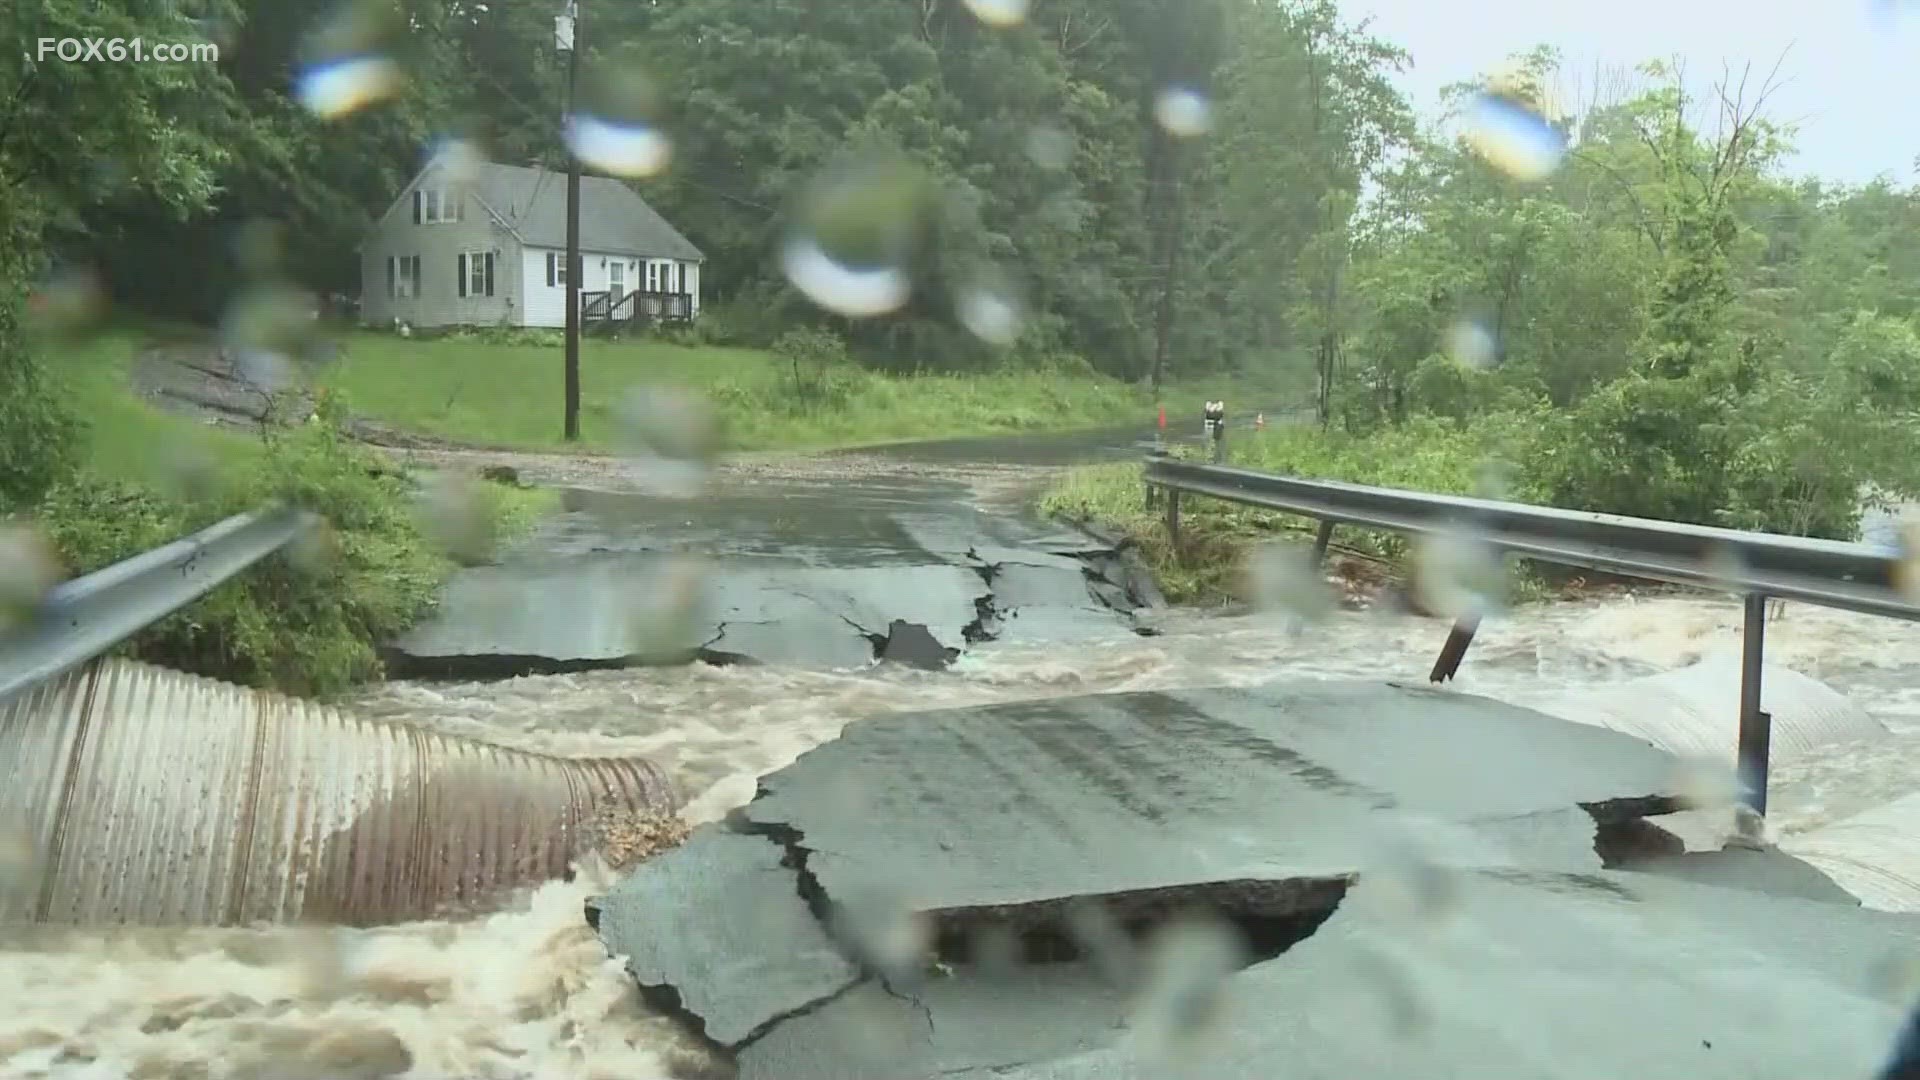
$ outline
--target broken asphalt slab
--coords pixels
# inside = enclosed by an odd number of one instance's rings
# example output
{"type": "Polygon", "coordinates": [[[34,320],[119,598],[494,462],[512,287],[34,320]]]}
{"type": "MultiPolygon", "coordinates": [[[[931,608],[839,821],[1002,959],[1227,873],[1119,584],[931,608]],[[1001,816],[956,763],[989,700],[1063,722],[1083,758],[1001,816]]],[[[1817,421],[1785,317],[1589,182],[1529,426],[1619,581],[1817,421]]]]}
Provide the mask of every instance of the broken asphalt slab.
{"type": "Polygon", "coordinates": [[[1091,902],[1114,929],[1212,910],[1245,933],[1253,962],[1226,980],[1225,1012],[1179,1052],[1188,1075],[1233,1078],[1405,1075],[1595,1080],[1630,1075],[1748,1078],[1867,1075],[1898,1027],[1900,1009],[1865,992],[1890,954],[1920,950],[1918,922],[1778,893],[1825,895],[1803,865],[1773,852],[1728,852],[1711,859],[1655,857],[1656,874],[1598,870],[1596,821],[1624,827],[1671,808],[1679,761],[1636,739],[1454,692],[1383,684],[1296,682],[1250,689],[1109,695],[865,720],[762,782],[762,794],[729,823],[638,869],[601,903],[600,933],[645,984],[731,1052],[742,1080],[1164,1077],[1132,969],[1106,962],[1073,921],[1091,902]],[[843,930],[857,898],[882,896],[932,921],[941,969],[850,964],[867,953],[843,930]],[[997,929],[1017,936],[1029,958],[1066,962],[991,965],[978,944],[997,929]]]}
{"type": "Polygon", "coordinates": [[[747,826],[789,839],[826,895],[842,897],[910,882],[915,904],[926,910],[1026,905],[1046,898],[1152,889],[1236,878],[1337,876],[1394,845],[1393,830],[1421,832],[1427,861],[1464,866],[1512,865],[1577,871],[1600,869],[1593,817],[1633,818],[1677,807],[1683,775],[1672,757],[1638,740],[1456,692],[1385,684],[1301,681],[1251,688],[1101,695],[902,715],[866,720],[761,781],[761,795],[740,813],[747,826]]]}
{"type": "Polygon", "coordinates": [[[742,1043],[782,1018],[839,993],[861,979],[861,971],[840,954],[797,891],[793,872],[781,866],[784,850],[766,838],[734,834],[706,826],[680,847],[657,857],[600,899],[597,929],[605,941],[618,941],[630,972],[645,992],[667,1007],[697,1019],[704,1037],[725,1047],[742,1043]],[[687,974],[715,963],[702,979],[689,979],[687,974]]]}
{"type": "Polygon", "coordinates": [[[463,569],[450,580],[435,614],[387,650],[396,676],[485,677],[691,659],[847,668],[884,660],[931,668],[945,666],[976,643],[1001,639],[1025,642],[1086,640],[1136,632],[1130,613],[1151,596],[1125,561],[1088,539],[1035,523],[998,519],[955,504],[958,490],[947,487],[838,491],[832,527],[812,528],[828,495],[808,488],[800,498],[787,485],[761,486],[757,502],[742,495],[693,506],[599,496],[543,533],[529,548],[495,565],[463,569]],[[662,620],[663,577],[674,560],[689,555],[702,559],[696,599],[665,636],[636,630],[662,620]],[[668,511],[696,515],[679,523],[662,516],[668,511]],[[795,517],[814,534],[800,540],[795,517]]]}
{"type": "Polygon", "coordinates": [[[1869,992],[1890,957],[1920,952],[1920,920],[1615,871],[1581,874],[1506,871],[1464,871],[1453,879],[1450,906],[1427,919],[1411,919],[1395,901],[1396,882],[1361,880],[1310,938],[1218,981],[1213,1020],[1170,1043],[1155,1030],[1172,1019],[1133,1005],[1138,987],[1118,985],[1082,964],[1033,965],[1015,974],[959,968],[903,999],[865,986],[780,1024],[737,1054],[739,1080],[1162,1080],[1171,1075],[1224,1080],[1321,1080],[1405,1076],[1451,1080],[1612,1080],[1636,1076],[1723,1080],[1782,1080],[1874,1076],[1901,1024],[1902,1005],[1869,992]]]}

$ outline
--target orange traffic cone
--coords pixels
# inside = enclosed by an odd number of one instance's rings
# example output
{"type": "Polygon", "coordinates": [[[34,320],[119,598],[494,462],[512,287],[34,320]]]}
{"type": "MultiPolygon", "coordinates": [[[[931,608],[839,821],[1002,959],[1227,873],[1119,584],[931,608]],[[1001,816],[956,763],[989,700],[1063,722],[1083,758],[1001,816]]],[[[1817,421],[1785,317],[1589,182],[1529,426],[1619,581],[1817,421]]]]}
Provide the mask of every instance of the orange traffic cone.
{"type": "Polygon", "coordinates": [[[1163,403],[1158,410],[1158,429],[1163,432],[1167,426],[1167,420],[1165,407],[1163,403]]]}

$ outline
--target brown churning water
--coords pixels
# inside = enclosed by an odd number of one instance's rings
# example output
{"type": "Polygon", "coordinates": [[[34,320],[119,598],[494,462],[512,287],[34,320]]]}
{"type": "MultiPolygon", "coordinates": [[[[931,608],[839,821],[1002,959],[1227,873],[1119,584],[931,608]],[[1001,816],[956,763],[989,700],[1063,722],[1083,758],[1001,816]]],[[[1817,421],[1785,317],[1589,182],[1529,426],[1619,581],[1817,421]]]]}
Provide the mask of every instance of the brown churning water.
{"type": "Polygon", "coordinates": [[[615,820],[676,813],[679,799],[666,774],[648,761],[626,757],[574,760],[501,748],[408,725],[360,720],[333,708],[123,660],[101,660],[21,695],[0,711],[0,822],[17,835],[1,839],[27,871],[0,875],[0,923],[217,927],[306,921],[365,926],[421,919],[482,906],[512,891],[564,877],[615,820]]]}

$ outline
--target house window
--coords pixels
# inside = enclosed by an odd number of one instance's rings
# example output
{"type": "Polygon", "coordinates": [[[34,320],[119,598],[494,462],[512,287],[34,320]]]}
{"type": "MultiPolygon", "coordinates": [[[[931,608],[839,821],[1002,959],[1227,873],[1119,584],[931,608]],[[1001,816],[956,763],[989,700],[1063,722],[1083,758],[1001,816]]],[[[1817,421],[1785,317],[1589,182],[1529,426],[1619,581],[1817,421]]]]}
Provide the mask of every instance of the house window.
{"type": "Polygon", "coordinates": [[[686,263],[677,263],[677,269],[678,283],[676,291],[682,294],[686,294],[688,290],[687,285],[688,268],[686,263]]]}
{"type": "Polygon", "coordinates": [[[447,189],[423,187],[415,189],[413,196],[413,215],[415,224],[429,224],[455,222],[461,220],[460,206],[461,202],[456,193],[447,189]]]}
{"type": "Polygon", "coordinates": [[[490,252],[461,253],[457,258],[456,271],[459,297],[491,297],[495,295],[494,272],[495,255],[490,252]]]}
{"type": "Polygon", "coordinates": [[[562,253],[550,251],[546,253],[546,274],[548,286],[564,288],[567,283],[566,259],[562,253]]]}
{"type": "Polygon", "coordinates": [[[616,260],[609,263],[609,291],[617,298],[624,297],[626,292],[625,285],[626,262],[616,260]]]}
{"type": "Polygon", "coordinates": [[[420,272],[420,258],[417,254],[410,256],[389,256],[387,260],[387,292],[390,299],[416,298],[419,294],[420,272]]]}

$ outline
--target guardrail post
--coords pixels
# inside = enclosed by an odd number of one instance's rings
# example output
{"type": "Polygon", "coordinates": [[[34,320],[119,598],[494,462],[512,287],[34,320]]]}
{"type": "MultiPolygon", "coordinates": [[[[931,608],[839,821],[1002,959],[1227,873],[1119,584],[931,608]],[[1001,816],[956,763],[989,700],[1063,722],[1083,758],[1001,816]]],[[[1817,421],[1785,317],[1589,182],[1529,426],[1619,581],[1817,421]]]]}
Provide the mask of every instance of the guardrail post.
{"type": "Polygon", "coordinates": [[[1753,811],[1764,817],[1766,810],[1770,747],[1771,716],[1761,708],[1762,674],[1767,598],[1764,593],[1750,593],[1744,599],[1744,614],[1740,714],[1738,744],[1738,775],[1743,791],[1743,800],[1753,811]]]}
{"type": "Polygon", "coordinates": [[[1430,673],[1430,682],[1438,683],[1453,679],[1477,631],[1480,621],[1479,614],[1461,615],[1456,620],[1430,673]]]}
{"type": "MultiPolygon", "coordinates": [[[[1160,492],[1157,486],[1150,480],[1144,480],[1144,507],[1150,511],[1157,507],[1160,492]]],[[[1163,459],[1168,455],[1165,446],[1156,442],[1156,445],[1149,456],[1153,459],[1163,459]]]]}
{"type": "Polygon", "coordinates": [[[1165,492],[1166,502],[1166,527],[1169,540],[1177,556],[1178,551],[1180,519],[1179,515],[1180,507],[1180,491],[1176,488],[1170,488],[1165,492]]]}
{"type": "Polygon", "coordinates": [[[1335,522],[1330,519],[1319,521],[1316,531],[1312,556],[1313,564],[1317,567],[1323,564],[1329,547],[1335,526],[1335,522]]]}

